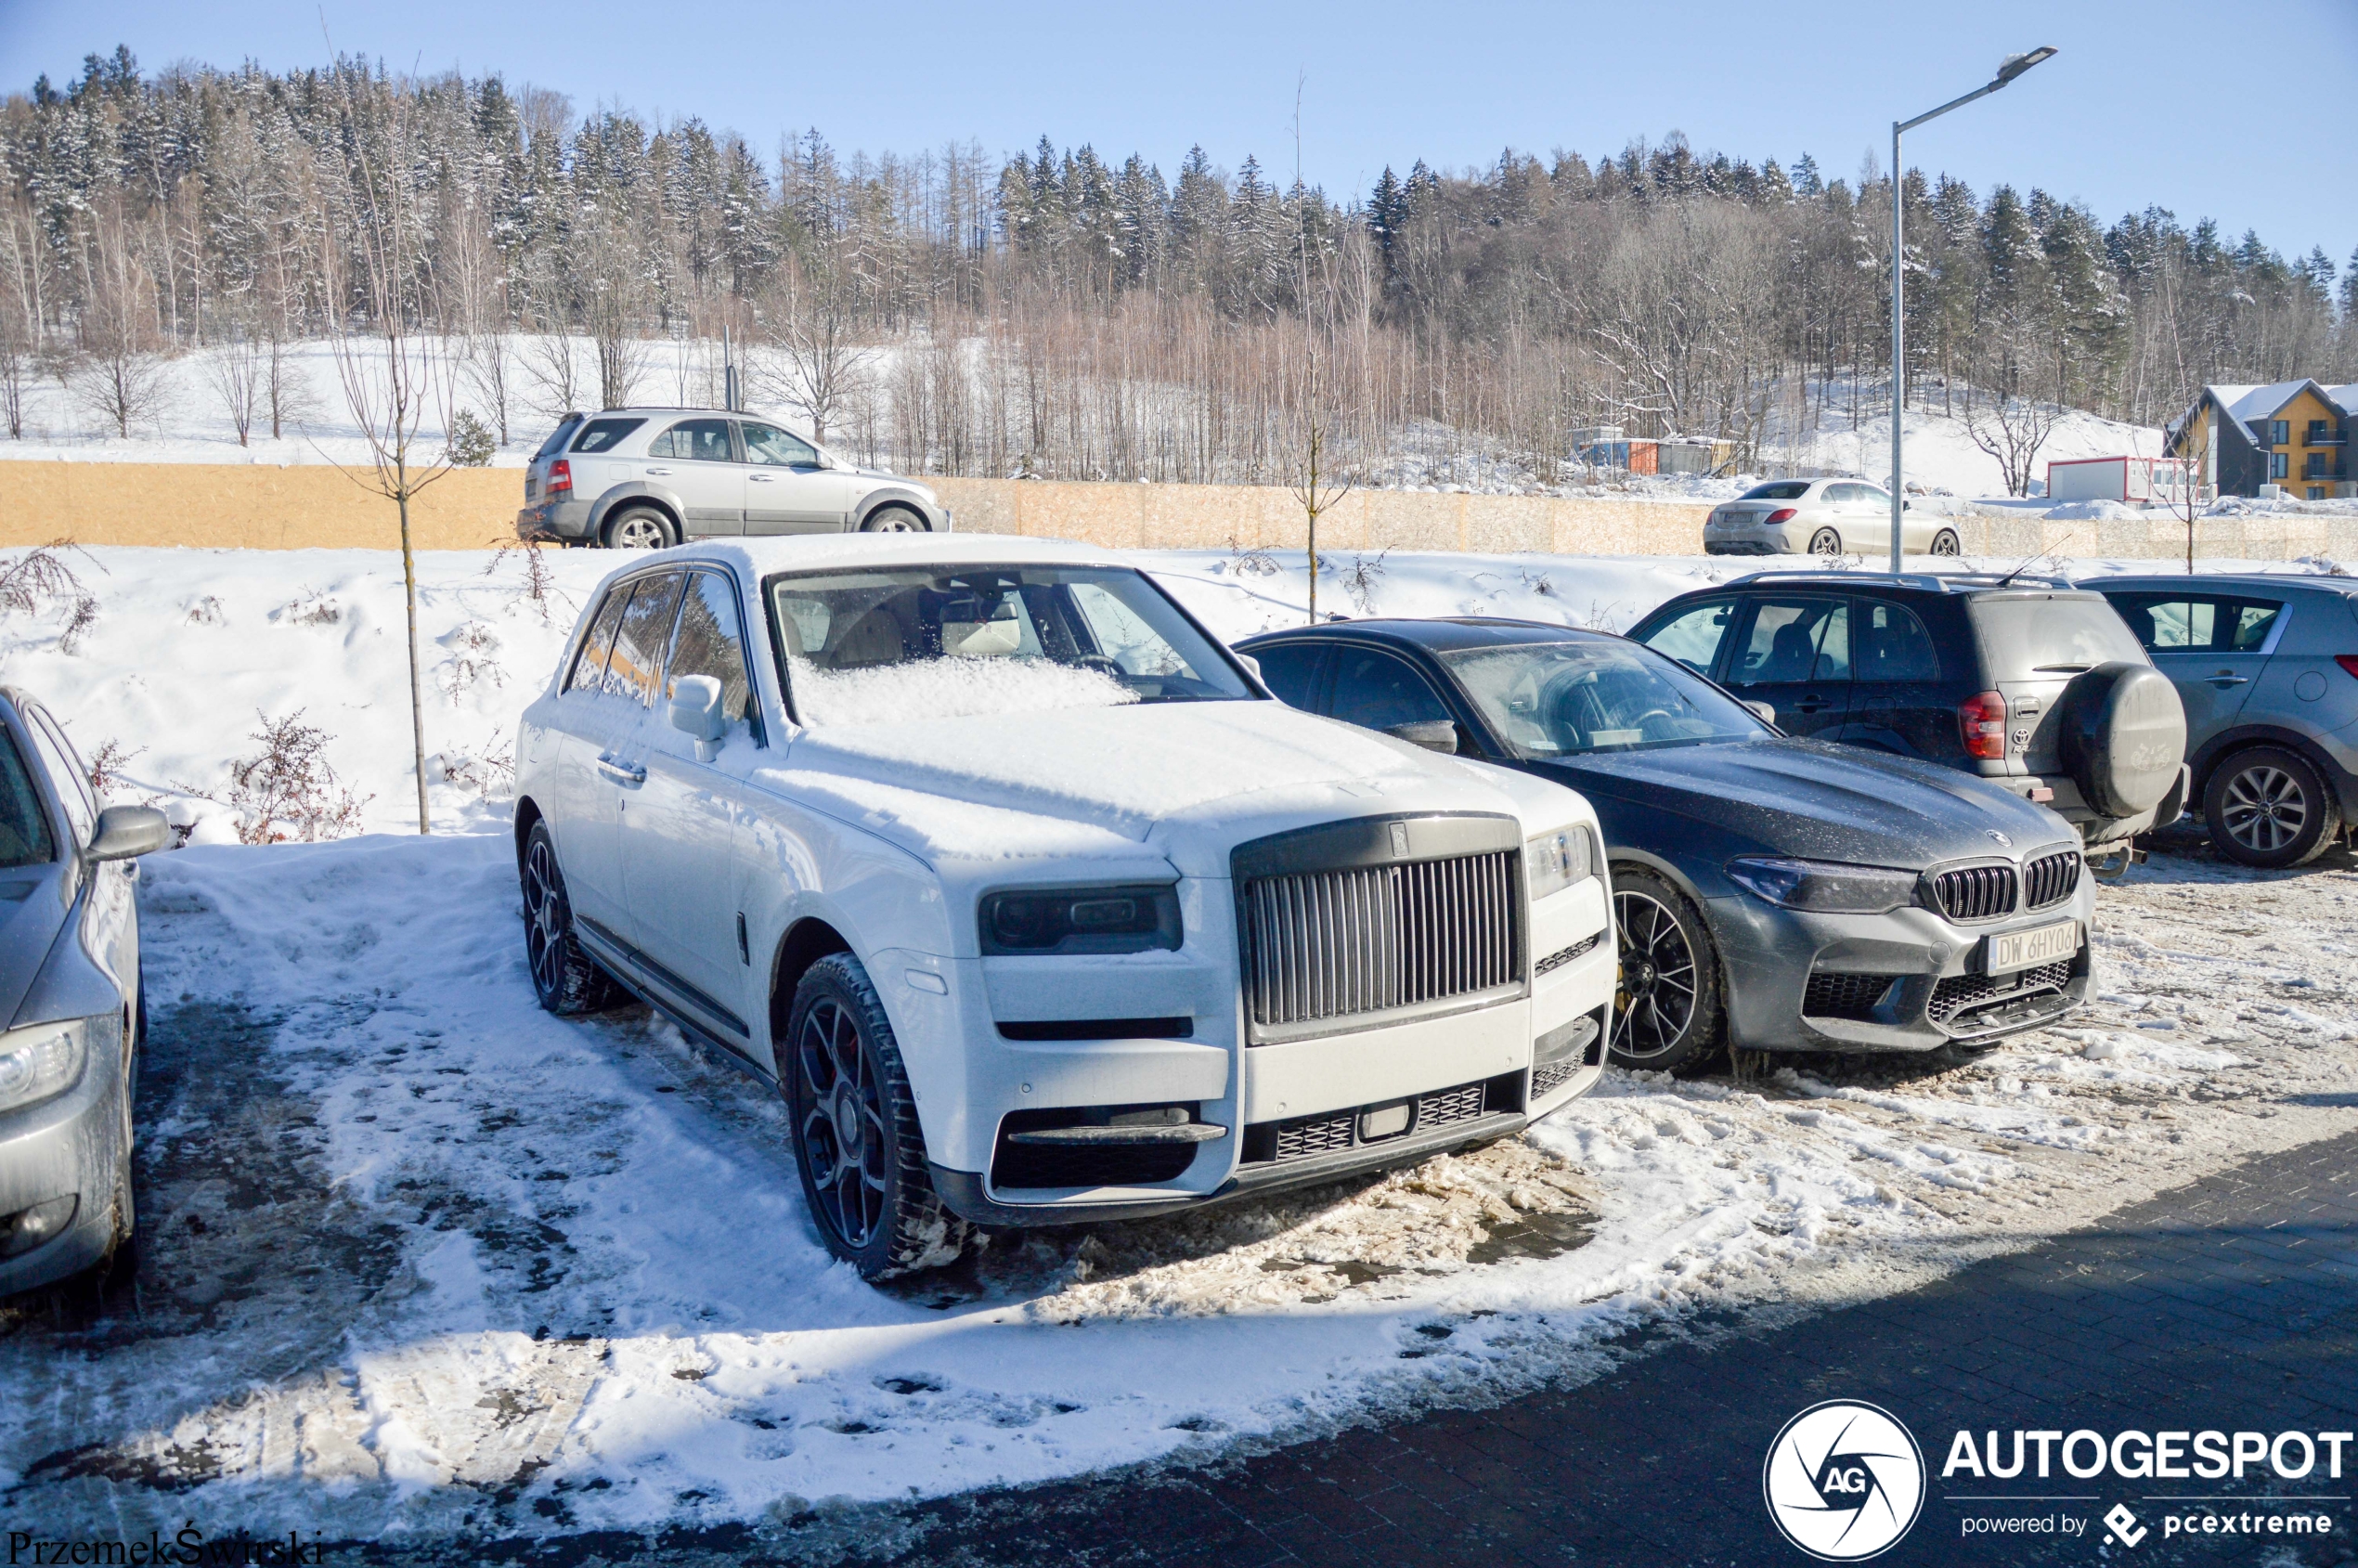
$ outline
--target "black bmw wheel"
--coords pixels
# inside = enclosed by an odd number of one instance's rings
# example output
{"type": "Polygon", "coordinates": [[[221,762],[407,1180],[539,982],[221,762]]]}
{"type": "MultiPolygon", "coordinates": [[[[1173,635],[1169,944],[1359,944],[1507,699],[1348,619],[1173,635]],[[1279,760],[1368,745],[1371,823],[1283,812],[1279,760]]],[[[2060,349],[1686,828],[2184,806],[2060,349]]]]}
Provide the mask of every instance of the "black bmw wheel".
{"type": "Polygon", "coordinates": [[[873,1280],[952,1262],[964,1248],[968,1227],[942,1205],[932,1186],[914,1101],[888,1020],[862,964],[846,952],[815,963],[797,987],[779,1067],[794,1129],[795,1148],[807,1200],[828,1250],[873,1280]]]}
{"type": "Polygon", "coordinates": [[[1679,1071],[1704,1063],[1719,1049],[1724,1020],[1715,952],[1706,928],[1691,902],[1658,875],[1633,869],[1616,869],[1613,875],[1615,918],[1620,961],[1611,1058],[1620,1066],[1661,1071],[1679,1071]]]}
{"type": "Polygon", "coordinates": [[[528,965],[537,998],[543,1009],[558,1015],[587,1013],[613,1005],[621,998],[618,989],[580,946],[574,933],[572,914],[551,836],[544,821],[533,824],[520,870],[528,965]]]}

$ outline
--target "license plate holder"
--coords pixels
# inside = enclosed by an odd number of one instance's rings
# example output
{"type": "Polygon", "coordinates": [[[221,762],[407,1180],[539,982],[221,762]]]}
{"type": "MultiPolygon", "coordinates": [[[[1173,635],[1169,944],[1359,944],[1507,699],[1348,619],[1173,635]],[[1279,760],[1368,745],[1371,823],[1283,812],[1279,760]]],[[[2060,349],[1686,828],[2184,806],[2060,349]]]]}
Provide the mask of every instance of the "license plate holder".
{"type": "Polygon", "coordinates": [[[2074,918],[2020,931],[1991,935],[1984,940],[1983,971],[1992,976],[2009,975],[2032,966],[2059,961],[2075,955],[2082,943],[2079,921],[2074,918]]]}

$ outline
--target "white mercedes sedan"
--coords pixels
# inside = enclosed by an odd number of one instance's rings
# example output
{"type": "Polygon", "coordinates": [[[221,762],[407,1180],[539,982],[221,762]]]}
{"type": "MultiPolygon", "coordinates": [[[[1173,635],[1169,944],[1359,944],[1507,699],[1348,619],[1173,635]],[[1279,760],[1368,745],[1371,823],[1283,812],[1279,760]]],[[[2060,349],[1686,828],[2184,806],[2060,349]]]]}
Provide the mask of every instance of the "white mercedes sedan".
{"type": "Polygon", "coordinates": [[[1103,551],[1006,538],[858,536],[663,550],[608,577],[521,729],[515,827],[531,978],[544,1007],[577,1013],[631,993],[779,1086],[812,1217],[828,1249],[873,1279],[954,1259],[972,1227],[1119,1220],[1399,1164],[1500,1138],[1589,1088],[1600,1075],[1616,957],[1597,818],[1577,793],[1434,754],[1435,737],[1379,734],[1289,708],[1149,577],[1103,551]]]}

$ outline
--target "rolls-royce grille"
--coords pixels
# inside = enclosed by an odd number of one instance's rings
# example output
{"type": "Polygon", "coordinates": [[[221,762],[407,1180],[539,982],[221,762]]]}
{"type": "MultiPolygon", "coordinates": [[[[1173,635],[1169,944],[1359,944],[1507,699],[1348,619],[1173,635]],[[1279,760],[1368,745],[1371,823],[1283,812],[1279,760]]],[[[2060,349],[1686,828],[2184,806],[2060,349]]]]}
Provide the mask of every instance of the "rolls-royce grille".
{"type": "Polygon", "coordinates": [[[1513,853],[1504,850],[1400,864],[1270,875],[1248,880],[1243,893],[1248,1001],[1252,1022],[1262,1027],[1291,1025],[1426,1004],[1515,983],[1522,978],[1513,853]]]}
{"type": "Polygon", "coordinates": [[[2027,908],[2036,910],[2063,901],[2076,891],[2083,862],[2079,852],[2067,850],[2036,859],[2027,865],[2025,875],[2027,908]]]}
{"type": "Polygon", "coordinates": [[[1802,1010],[1805,1016],[1824,1018],[1872,1021],[1876,1006],[1891,988],[1895,977],[1887,974],[1818,972],[1808,977],[1802,1010]]]}
{"type": "Polygon", "coordinates": [[[2012,864],[1990,864],[1966,867],[1940,874],[1935,882],[1940,909],[1953,921],[1966,922],[1998,918],[2013,912],[2015,906],[2017,873],[2012,864]]]}
{"type": "Polygon", "coordinates": [[[1244,1155],[1246,1162],[1289,1162],[1425,1133],[1457,1123],[1473,1121],[1498,1111],[1514,1109],[1512,1074],[1500,1079],[1477,1082],[1425,1094],[1416,1099],[1412,1117],[1401,1131],[1369,1141],[1360,1136],[1361,1116],[1371,1108],[1361,1108],[1249,1127],[1244,1155]]]}

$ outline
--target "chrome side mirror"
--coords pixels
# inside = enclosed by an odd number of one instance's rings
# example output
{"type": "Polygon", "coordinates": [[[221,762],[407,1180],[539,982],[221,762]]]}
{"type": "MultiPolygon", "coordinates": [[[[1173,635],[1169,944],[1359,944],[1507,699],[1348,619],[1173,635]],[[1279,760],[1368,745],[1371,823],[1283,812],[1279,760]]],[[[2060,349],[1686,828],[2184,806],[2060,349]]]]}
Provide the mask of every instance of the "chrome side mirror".
{"type": "Polygon", "coordinates": [[[1389,727],[1382,732],[1420,747],[1446,755],[1455,755],[1458,750],[1458,726],[1447,720],[1408,722],[1389,727]]]}
{"type": "Polygon", "coordinates": [[[92,862],[108,862],[132,859],[164,848],[172,838],[171,825],[162,811],[147,806],[114,806],[100,811],[84,858],[92,862]]]}
{"type": "Polygon", "coordinates": [[[722,688],[719,679],[702,674],[678,678],[674,684],[667,712],[671,725],[694,740],[697,761],[709,762],[717,756],[728,724],[721,711],[722,688]]]}

